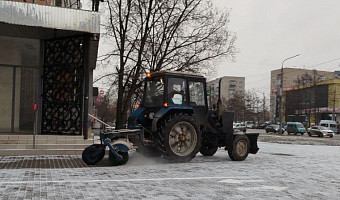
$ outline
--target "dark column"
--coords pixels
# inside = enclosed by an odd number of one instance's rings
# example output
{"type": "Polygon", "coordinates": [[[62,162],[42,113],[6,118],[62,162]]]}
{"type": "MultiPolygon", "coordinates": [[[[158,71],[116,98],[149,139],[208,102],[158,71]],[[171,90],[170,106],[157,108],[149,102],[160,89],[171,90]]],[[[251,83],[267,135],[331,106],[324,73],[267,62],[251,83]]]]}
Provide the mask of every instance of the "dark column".
{"type": "Polygon", "coordinates": [[[15,110],[15,101],[16,85],[16,67],[13,67],[12,82],[12,106],[11,121],[11,131],[13,134],[14,130],[14,126],[15,110]]]}
{"type": "Polygon", "coordinates": [[[90,45],[89,40],[89,36],[86,36],[84,39],[85,50],[84,55],[85,55],[84,60],[84,80],[83,99],[83,110],[82,114],[83,114],[82,120],[83,118],[82,128],[82,132],[84,139],[88,139],[88,116],[89,108],[88,110],[89,102],[89,55],[89,49],[90,45]]]}

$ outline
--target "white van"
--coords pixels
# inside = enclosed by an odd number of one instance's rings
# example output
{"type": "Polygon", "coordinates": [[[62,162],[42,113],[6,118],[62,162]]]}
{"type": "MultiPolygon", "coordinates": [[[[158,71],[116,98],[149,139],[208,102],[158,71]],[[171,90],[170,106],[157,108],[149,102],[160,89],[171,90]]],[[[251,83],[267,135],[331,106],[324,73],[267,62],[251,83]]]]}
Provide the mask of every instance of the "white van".
{"type": "Polygon", "coordinates": [[[338,133],[337,123],[335,121],[331,120],[321,120],[319,124],[319,126],[323,126],[328,128],[334,132],[334,133],[338,133]]]}

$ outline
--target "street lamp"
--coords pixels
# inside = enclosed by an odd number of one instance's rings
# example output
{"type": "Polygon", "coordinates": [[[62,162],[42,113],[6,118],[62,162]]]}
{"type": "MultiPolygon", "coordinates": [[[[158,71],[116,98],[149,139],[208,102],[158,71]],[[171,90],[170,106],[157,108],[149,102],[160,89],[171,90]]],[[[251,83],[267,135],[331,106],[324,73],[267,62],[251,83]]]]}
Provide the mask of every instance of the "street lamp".
{"type": "Polygon", "coordinates": [[[282,133],[282,115],[281,117],[282,111],[281,113],[282,107],[282,102],[283,86],[283,70],[284,62],[287,60],[291,59],[300,55],[301,54],[296,54],[298,55],[295,55],[291,57],[284,59],[282,63],[281,72],[280,88],[279,95],[279,101],[280,99],[279,104],[279,131],[281,135],[282,133]]]}

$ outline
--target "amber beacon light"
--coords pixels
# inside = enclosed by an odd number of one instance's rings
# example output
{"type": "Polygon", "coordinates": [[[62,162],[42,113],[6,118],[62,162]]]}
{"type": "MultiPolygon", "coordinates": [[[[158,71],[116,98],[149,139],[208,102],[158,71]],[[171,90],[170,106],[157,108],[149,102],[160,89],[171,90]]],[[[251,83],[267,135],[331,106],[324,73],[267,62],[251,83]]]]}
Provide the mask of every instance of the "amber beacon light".
{"type": "Polygon", "coordinates": [[[146,73],[146,78],[151,78],[151,73],[149,72],[146,73]]]}

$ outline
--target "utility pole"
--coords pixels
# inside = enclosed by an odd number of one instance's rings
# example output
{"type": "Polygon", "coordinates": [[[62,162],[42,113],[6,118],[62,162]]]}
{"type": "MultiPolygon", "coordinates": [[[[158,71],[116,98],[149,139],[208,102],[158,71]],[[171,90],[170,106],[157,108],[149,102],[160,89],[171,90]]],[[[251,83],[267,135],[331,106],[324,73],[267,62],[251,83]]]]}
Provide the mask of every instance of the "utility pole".
{"type": "Polygon", "coordinates": [[[281,74],[280,87],[280,91],[278,91],[279,93],[279,131],[281,135],[282,133],[282,103],[283,87],[283,79],[284,81],[283,77],[284,73],[283,69],[284,63],[285,61],[291,59],[300,55],[301,54],[297,54],[297,55],[284,59],[282,63],[281,70],[281,74]]]}
{"type": "Polygon", "coordinates": [[[336,94],[335,96],[336,92],[336,88],[334,84],[334,87],[333,100],[333,107],[332,120],[335,121],[335,98],[336,94]]]}

